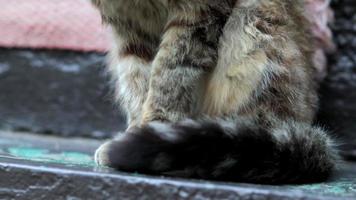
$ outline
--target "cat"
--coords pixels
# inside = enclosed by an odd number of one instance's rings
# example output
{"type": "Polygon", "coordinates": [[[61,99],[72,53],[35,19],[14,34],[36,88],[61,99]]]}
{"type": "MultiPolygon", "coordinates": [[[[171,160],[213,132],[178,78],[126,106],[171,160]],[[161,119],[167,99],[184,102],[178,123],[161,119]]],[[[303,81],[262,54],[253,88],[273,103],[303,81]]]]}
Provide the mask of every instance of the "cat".
{"type": "Polygon", "coordinates": [[[126,171],[162,175],[225,181],[233,181],[271,184],[316,182],[326,180],[332,173],[338,160],[337,150],[333,140],[323,129],[312,124],[315,113],[318,108],[317,83],[314,79],[315,69],[312,62],[313,42],[304,13],[304,4],[301,0],[113,0],[91,0],[101,13],[103,21],[111,26],[114,40],[109,68],[115,84],[116,99],[127,115],[128,125],[126,132],[100,146],[95,154],[95,159],[98,164],[126,171]]]}

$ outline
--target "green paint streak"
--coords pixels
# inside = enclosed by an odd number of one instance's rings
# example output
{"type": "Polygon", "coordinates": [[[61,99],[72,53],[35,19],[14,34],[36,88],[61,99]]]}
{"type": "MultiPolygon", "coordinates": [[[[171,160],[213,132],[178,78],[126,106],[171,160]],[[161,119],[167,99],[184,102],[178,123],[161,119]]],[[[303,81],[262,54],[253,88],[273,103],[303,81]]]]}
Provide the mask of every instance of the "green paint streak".
{"type": "Polygon", "coordinates": [[[75,152],[69,152],[53,153],[46,149],[33,148],[23,147],[10,147],[12,148],[8,148],[8,153],[13,156],[18,158],[27,160],[44,162],[51,163],[58,163],[67,165],[71,166],[75,165],[88,166],[94,166],[96,165],[91,156],[88,155],[83,153],[75,152]]]}
{"type": "Polygon", "coordinates": [[[18,148],[14,147],[12,148],[8,148],[8,152],[12,155],[19,157],[30,158],[36,158],[40,157],[45,154],[48,153],[48,150],[43,149],[27,148],[18,148]]]}
{"type": "Polygon", "coordinates": [[[329,195],[346,196],[355,192],[356,190],[356,185],[354,182],[350,181],[335,181],[337,182],[324,183],[318,184],[314,184],[299,186],[295,187],[298,189],[302,189],[303,190],[317,192],[322,194],[329,195]]]}

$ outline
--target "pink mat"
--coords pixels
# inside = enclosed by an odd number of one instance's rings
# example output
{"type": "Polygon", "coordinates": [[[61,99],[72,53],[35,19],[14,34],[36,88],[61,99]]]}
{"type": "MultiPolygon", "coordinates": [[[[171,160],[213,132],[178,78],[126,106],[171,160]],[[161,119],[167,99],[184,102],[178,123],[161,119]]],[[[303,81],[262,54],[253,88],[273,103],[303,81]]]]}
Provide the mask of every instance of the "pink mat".
{"type": "MultiPolygon", "coordinates": [[[[0,0],[0,46],[5,47],[39,48],[62,49],[67,49],[85,51],[97,51],[102,52],[107,51],[110,45],[108,32],[103,24],[102,26],[100,15],[97,10],[91,5],[90,0],[0,0]]],[[[332,13],[328,8],[330,0],[306,0],[306,6],[307,14],[312,24],[313,32],[319,48],[315,59],[318,64],[321,71],[325,71],[325,57],[323,51],[329,51],[333,49],[333,44],[331,38],[331,33],[327,25],[328,21],[332,18],[332,13]]]]}
{"type": "Polygon", "coordinates": [[[0,46],[5,47],[39,48],[62,49],[67,49],[85,51],[97,51],[102,52],[107,50],[109,46],[109,41],[108,32],[102,24],[100,16],[98,12],[91,4],[89,0],[0,0],[0,46]]]}

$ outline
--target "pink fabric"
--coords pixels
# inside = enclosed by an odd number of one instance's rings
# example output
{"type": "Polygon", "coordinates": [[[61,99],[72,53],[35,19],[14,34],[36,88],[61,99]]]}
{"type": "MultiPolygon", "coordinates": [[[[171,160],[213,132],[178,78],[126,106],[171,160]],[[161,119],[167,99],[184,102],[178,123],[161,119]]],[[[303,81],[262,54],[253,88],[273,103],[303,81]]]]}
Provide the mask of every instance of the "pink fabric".
{"type": "Polygon", "coordinates": [[[306,2],[306,14],[312,26],[311,28],[315,38],[316,38],[317,46],[324,49],[324,50],[328,52],[332,52],[335,50],[335,46],[332,40],[332,34],[330,29],[328,25],[333,22],[334,18],[334,16],[333,11],[329,8],[330,0],[305,0],[306,2]]]}
{"type": "Polygon", "coordinates": [[[89,0],[0,0],[0,46],[7,47],[41,48],[60,49],[68,49],[84,51],[97,51],[102,52],[107,50],[109,46],[109,39],[108,34],[101,22],[100,16],[98,12],[91,4],[89,0]]]}
{"type": "Polygon", "coordinates": [[[324,79],[327,74],[327,62],[326,53],[330,53],[334,52],[336,48],[333,42],[332,37],[332,33],[328,25],[333,22],[334,18],[333,11],[329,8],[330,0],[305,0],[306,4],[306,15],[311,23],[311,28],[313,35],[315,39],[316,46],[317,48],[314,54],[314,65],[317,70],[316,78],[320,81],[324,79]]]}

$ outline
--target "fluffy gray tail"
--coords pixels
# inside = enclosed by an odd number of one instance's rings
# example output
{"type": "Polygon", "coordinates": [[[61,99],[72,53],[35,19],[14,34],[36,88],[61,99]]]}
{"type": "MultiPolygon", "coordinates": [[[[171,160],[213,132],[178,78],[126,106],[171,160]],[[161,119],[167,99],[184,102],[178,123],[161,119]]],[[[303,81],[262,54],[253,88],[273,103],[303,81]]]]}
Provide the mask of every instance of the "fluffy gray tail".
{"type": "Polygon", "coordinates": [[[244,123],[212,122],[199,122],[188,120],[177,124],[170,124],[153,122],[141,128],[132,129],[127,133],[103,145],[96,153],[96,160],[100,164],[127,171],[154,174],[163,174],[173,176],[216,180],[274,184],[281,183],[298,183],[323,181],[328,178],[334,167],[337,157],[331,141],[322,130],[303,123],[289,122],[280,123],[276,128],[263,128],[253,125],[244,123]]]}

